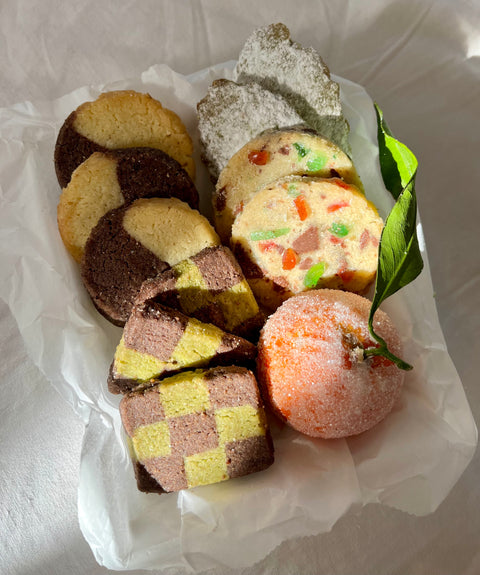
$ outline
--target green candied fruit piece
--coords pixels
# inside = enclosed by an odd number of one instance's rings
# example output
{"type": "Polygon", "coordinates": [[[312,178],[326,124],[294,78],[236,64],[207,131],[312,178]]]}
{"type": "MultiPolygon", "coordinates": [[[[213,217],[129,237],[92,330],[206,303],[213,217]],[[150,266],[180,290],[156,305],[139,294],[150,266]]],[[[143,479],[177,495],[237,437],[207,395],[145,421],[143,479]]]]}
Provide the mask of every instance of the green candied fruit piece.
{"type": "Polygon", "coordinates": [[[300,192],[295,184],[290,184],[287,189],[287,192],[288,196],[292,197],[296,197],[301,194],[300,193],[300,192]]]}
{"type": "Polygon", "coordinates": [[[327,158],[325,156],[321,155],[316,155],[311,158],[308,159],[306,164],[308,170],[313,172],[317,172],[323,169],[325,166],[327,162],[327,158]]]}
{"type": "Polygon", "coordinates": [[[329,231],[333,234],[339,237],[344,237],[349,234],[349,229],[345,224],[334,222],[336,223],[333,223],[329,231]]]}
{"type": "Polygon", "coordinates": [[[306,274],[304,278],[304,285],[308,288],[315,288],[318,282],[323,275],[326,267],[325,262],[320,262],[310,267],[306,274]]]}
{"type": "Polygon", "coordinates": [[[289,233],[291,228],[281,228],[274,230],[264,230],[254,231],[250,233],[250,239],[253,241],[257,241],[273,239],[289,233]]]}
{"type": "Polygon", "coordinates": [[[293,145],[297,151],[299,158],[304,158],[310,151],[310,150],[301,144],[297,142],[296,141],[293,145]]]}

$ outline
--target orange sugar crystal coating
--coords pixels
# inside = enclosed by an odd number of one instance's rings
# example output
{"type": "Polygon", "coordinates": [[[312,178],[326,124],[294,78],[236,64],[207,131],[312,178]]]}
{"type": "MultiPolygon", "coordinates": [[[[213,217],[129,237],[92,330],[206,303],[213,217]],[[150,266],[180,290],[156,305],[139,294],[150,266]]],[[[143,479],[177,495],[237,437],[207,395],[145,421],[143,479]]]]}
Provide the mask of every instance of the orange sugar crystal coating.
{"type": "MultiPolygon", "coordinates": [[[[364,358],[362,349],[376,345],[368,331],[368,319],[371,302],[362,296],[338,290],[320,289],[300,294],[289,299],[269,317],[260,336],[258,358],[258,376],[273,409],[278,416],[299,432],[313,437],[338,438],[359,434],[376,425],[390,412],[399,397],[404,379],[404,372],[391,361],[379,356],[364,358]]],[[[374,319],[374,331],[384,338],[391,352],[398,356],[402,351],[399,335],[386,313],[378,309],[374,319]]]]}

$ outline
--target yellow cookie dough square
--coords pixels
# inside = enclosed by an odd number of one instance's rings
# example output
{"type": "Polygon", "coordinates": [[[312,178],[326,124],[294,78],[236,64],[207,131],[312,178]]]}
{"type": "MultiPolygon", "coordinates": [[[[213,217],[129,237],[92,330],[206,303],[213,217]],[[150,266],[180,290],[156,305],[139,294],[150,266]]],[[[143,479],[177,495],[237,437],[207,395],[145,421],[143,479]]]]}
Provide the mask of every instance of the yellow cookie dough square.
{"type": "Polygon", "coordinates": [[[123,336],[115,352],[114,366],[115,372],[123,377],[138,380],[147,380],[155,377],[163,372],[168,362],[162,361],[151,355],[131,349],[125,346],[123,336]]]}
{"type": "Polygon", "coordinates": [[[265,423],[263,413],[258,411],[256,408],[250,405],[243,405],[243,406],[223,408],[216,411],[215,414],[217,429],[220,444],[224,445],[230,442],[245,439],[251,437],[265,434],[265,423]]]}
{"type": "Polygon", "coordinates": [[[225,452],[223,447],[219,447],[211,450],[185,457],[184,463],[187,480],[189,488],[201,485],[206,485],[223,481],[228,479],[227,466],[225,452]]]}
{"type": "Polygon", "coordinates": [[[170,434],[167,420],[163,420],[149,425],[141,426],[136,429],[132,438],[132,442],[136,457],[141,462],[152,458],[168,456],[171,452],[170,441],[170,434]]]}
{"type": "Polygon", "coordinates": [[[199,268],[192,260],[188,259],[177,264],[174,268],[178,275],[175,286],[178,291],[182,308],[185,313],[189,314],[193,312],[197,309],[207,304],[211,301],[212,297],[205,281],[199,268]]]}
{"type": "Polygon", "coordinates": [[[166,418],[177,417],[193,413],[197,413],[207,410],[210,406],[209,393],[208,388],[202,376],[192,376],[186,379],[182,373],[177,376],[174,376],[160,386],[160,397],[166,418]]]}
{"type": "Polygon", "coordinates": [[[191,318],[188,323],[185,330],[172,355],[172,360],[181,365],[190,366],[200,365],[204,364],[212,358],[221,344],[223,338],[224,332],[220,329],[210,324],[206,324],[191,318]]]}
{"type": "Polygon", "coordinates": [[[243,280],[229,289],[217,295],[215,300],[218,301],[224,311],[226,319],[226,328],[231,331],[240,324],[246,320],[258,314],[259,308],[247,281],[243,280]]]}

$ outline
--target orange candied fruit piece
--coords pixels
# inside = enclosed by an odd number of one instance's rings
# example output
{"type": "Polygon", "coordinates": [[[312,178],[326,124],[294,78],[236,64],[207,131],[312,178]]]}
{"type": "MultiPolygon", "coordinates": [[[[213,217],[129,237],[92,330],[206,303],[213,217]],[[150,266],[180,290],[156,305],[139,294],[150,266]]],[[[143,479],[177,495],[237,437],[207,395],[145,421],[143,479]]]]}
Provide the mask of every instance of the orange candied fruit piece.
{"type": "Polygon", "coordinates": [[[294,203],[298,213],[300,220],[303,221],[310,215],[311,211],[310,207],[307,201],[304,196],[300,194],[294,199],[294,203]]]}
{"type": "Polygon", "coordinates": [[[349,202],[343,200],[336,203],[331,204],[327,207],[327,211],[328,213],[332,213],[342,208],[350,206],[349,202]]]}
{"type": "Polygon", "coordinates": [[[287,248],[284,253],[282,259],[282,268],[285,270],[292,270],[296,265],[298,261],[298,257],[296,251],[291,248],[287,248]]]}
{"type": "Polygon", "coordinates": [[[248,159],[250,163],[261,166],[265,165],[269,162],[270,158],[270,152],[267,150],[251,150],[248,155],[248,159]]]}

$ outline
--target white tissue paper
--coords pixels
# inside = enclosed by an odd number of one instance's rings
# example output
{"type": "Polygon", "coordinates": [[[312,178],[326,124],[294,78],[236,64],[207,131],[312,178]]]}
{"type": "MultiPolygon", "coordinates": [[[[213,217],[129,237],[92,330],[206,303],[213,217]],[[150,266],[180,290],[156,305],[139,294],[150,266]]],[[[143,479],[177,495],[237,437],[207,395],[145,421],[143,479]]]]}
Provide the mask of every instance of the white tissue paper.
{"type": "MultiPolygon", "coordinates": [[[[2,269],[0,293],[12,310],[33,361],[85,422],[86,428],[81,459],[78,499],[79,524],[99,563],[111,569],[181,569],[191,573],[222,565],[237,568],[253,565],[286,539],[328,531],[350,507],[376,501],[419,516],[433,512],[446,496],[473,456],[478,435],[459,377],[448,354],[437,316],[421,224],[417,226],[425,268],[418,279],[385,302],[383,306],[397,325],[405,345],[404,357],[415,369],[407,373],[404,394],[392,413],[374,429],[348,440],[312,440],[274,422],[272,428],[276,454],[275,464],[262,473],[174,494],[143,494],[137,490],[118,411],[119,398],[107,392],[106,375],[122,330],[111,325],[97,313],[81,283],[78,266],[66,252],[57,230],[56,209],[60,191],[53,166],[53,152],[58,131],[68,114],[84,101],[95,99],[102,90],[131,89],[148,92],[180,116],[194,140],[202,212],[209,214],[211,185],[200,159],[195,106],[215,78],[234,78],[233,61],[184,77],[163,65],[150,68],[139,78],[98,87],[84,87],[53,102],[26,102],[0,111],[0,262],[2,269]]],[[[371,99],[362,87],[338,77],[345,114],[350,124],[353,158],[368,195],[385,218],[393,202],[382,181],[378,163],[375,114],[371,99]]]]}

